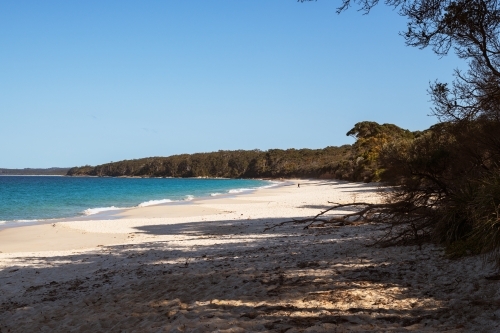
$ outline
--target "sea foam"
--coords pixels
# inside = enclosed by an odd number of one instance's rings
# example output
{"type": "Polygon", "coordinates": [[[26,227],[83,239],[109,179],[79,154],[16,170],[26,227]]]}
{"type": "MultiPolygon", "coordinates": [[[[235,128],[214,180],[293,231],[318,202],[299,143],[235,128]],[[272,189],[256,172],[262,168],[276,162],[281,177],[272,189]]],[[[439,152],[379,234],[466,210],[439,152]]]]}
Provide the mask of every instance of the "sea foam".
{"type": "Polygon", "coordinates": [[[7,225],[15,223],[33,223],[47,221],[52,219],[19,219],[21,220],[16,220],[8,221],[2,220],[0,221],[0,225],[7,225]]]}
{"type": "Polygon", "coordinates": [[[241,193],[243,192],[255,190],[256,189],[246,188],[240,188],[238,189],[233,189],[228,191],[228,193],[234,194],[237,193],[241,193]]]}
{"type": "Polygon", "coordinates": [[[269,181],[237,179],[185,179],[179,178],[163,179],[147,178],[149,179],[100,177],[57,177],[45,176],[13,177],[0,177],[0,225],[3,227],[12,223],[27,224],[46,221],[52,219],[70,218],[80,216],[94,216],[105,213],[136,207],[145,207],[155,205],[167,204],[171,202],[187,203],[203,197],[211,197],[249,193],[263,185],[270,185],[269,181]]]}
{"type": "Polygon", "coordinates": [[[139,204],[138,207],[145,207],[154,205],[158,205],[160,204],[172,202],[172,200],[168,199],[163,199],[159,200],[152,200],[145,202],[139,204]]]}
{"type": "Polygon", "coordinates": [[[83,211],[83,215],[93,215],[102,212],[106,211],[119,210],[124,208],[114,207],[116,206],[110,206],[112,207],[108,207],[90,208],[83,211]]]}
{"type": "Polygon", "coordinates": [[[279,183],[281,182],[278,182],[270,181],[270,184],[268,185],[266,185],[258,187],[260,189],[270,188],[275,187],[281,184],[279,183]]]}

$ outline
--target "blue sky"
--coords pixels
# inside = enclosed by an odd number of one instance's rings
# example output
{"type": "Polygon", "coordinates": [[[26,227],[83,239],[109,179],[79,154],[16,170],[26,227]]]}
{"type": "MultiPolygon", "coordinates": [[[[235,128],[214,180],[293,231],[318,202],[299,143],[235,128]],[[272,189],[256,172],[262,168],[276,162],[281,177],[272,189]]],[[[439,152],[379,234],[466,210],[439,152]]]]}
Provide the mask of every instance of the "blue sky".
{"type": "Polygon", "coordinates": [[[0,167],[12,168],[93,165],[125,159],[233,149],[320,148],[354,142],[344,134],[357,122],[367,120],[394,124],[412,130],[423,130],[437,121],[429,115],[431,105],[426,90],[433,80],[451,81],[453,69],[463,65],[455,56],[437,57],[431,51],[406,47],[399,31],[405,30],[406,21],[390,8],[379,5],[367,16],[353,9],[338,16],[335,11],[339,1],[324,0],[302,3],[293,0],[213,1],[0,1],[0,167]]]}

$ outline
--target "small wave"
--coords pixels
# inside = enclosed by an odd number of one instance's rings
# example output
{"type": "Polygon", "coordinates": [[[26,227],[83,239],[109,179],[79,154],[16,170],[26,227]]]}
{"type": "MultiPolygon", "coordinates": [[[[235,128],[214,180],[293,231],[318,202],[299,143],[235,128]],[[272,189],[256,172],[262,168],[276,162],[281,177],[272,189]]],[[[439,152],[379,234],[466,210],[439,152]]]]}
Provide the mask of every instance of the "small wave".
{"type": "Polygon", "coordinates": [[[233,189],[228,191],[228,193],[234,194],[237,193],[241,193],[243,192],[255,190],[256,189],[246,188],[241,188],[239,189],[233,189]]]}
{"type": "MultiPolygon", "coordinates": [[[[258,189],[262,189],[274,187],[279,185],[281,183],[279,182],[270,182],[270,184],[257,187],[253,188],[242,188],[229,190],[228,193],[233,194],[241,193],[244,192],[253,191],[258,189]]],[[[212,193],[211,196],[213,196],[212,193]]]]}
{"type": "Polygon", "coordinates": [[[113,206],[109,207],[91,208],[90,208],[83,211],[83,215],[93,215],[101,212],[115,210],[124,209],[113,206]]]}
{"type": "Polygon", "coordinates": [[[163,199],[159,200],[152,200],[145,202],[139,204],[138,207],[145,207],[154,205],[158,205],[160,204],[172,202],[172,200],[168,199],[163,199]]]}
{"type": "Polygon", "coordinates": [[[221,195],[224,193],[220,193],[219,192],[215,193],[211,193],[210,196],[212,196],[212,197],[221,195]]]}
{"type": "Polygon", "coordinates": [[[194,196],[192,195],[186,195],[185,199],[183,200],[186,201],[190,201],[194,199],[194,196]]]}
{"type": "Polygon", "coordinates": [[[261,189],[270,188],[278,186],[281,183],[277,182],[272,182],[271,184],[262,186],[258,188],[261,189]]]}
{"type": "Polygon", "coordinates": [[[62,219],[60,218],[40,218],[36,219],[28,219],[8,220],[0,220],[0,225],[8,224],[25,223],[41,223],[62,219]]]}
{"type": "Polygon", "coordinates": [[[3,220],[0,221],[0,225],[21,223],[31,223],[42,222],[49,219],[23,219],[19,220],[11,220],[7,221],[3,220]]]}

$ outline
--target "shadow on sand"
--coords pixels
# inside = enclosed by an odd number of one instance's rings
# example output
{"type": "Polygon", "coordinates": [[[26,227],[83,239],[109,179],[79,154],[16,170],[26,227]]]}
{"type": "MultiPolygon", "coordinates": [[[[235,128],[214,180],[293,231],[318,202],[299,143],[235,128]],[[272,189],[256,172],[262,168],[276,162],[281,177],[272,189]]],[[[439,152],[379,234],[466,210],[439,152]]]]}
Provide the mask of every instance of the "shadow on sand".
{"type": "MultiPolygon", "coordinates": [[[[446,289],[452,292],[459,282],[433,278],[429,272],[429,256],[440,251],[433,249],[419,253],[415,248],[376,249],[364,246],[376,232],[377,226],[357,226],[305,231],[300,227],[291,225],[263,233],[263,227],[283,221],[269,219],[187,223],[171,225],[152,225],[138,228],[137,232],[151,237],[152,242],[102,247],[95,250],[63,256],[13,258],[12,265],[0,272],[1,283],[0,332],[58,331],[127,332],[210,332],[214,331],[235,332],[251,331],[292,332],[304,330],[332,332],[353,331],[373,332],[386,331],[401,332],[413,330],[444,331],[461,331],[469,317],[464,317],[448,304],[446,289]],[[450,316],[457,316],[455,327],[449,327],[443,319],[451,320],[450,316]],[[176,235],[173,240],[161,241],[163,235],[176,235]],[[400,255],[405,251],[412,252],[409,256],[400,255]]],[[[491,311],[492,304],[475,304],[481,311],[491,311]]]]}

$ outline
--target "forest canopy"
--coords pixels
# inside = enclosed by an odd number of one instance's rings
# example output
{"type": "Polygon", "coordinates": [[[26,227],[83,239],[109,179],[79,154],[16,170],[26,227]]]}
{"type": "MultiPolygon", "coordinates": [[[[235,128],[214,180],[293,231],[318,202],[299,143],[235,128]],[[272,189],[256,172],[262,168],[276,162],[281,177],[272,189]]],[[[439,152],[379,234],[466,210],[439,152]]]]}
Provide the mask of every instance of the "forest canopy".
{"type": "Polygon", "coordinates": [[[272,149],[267,151],[251,150],[222,151],[205,153],[174,155],[167,157],[154,157],[103,164],[93,167],[87,166],[71,168],[68,172],[69,176],[108,176],[117,177],[121,176],[138,177],[214,177],[237,178],[318,178],[339,179],[370,182],[380,180],[383,169],[377,159],[383,146],[388,143],[400,138],[411,138],[418,134],[402,129],[395,125],[387,124],[380,125],[375,122],[366,121],[358,123],[346,134],[356,139],[355,145],[345,145],[338,147],[327,147],[323,149],[272,149]]]}

